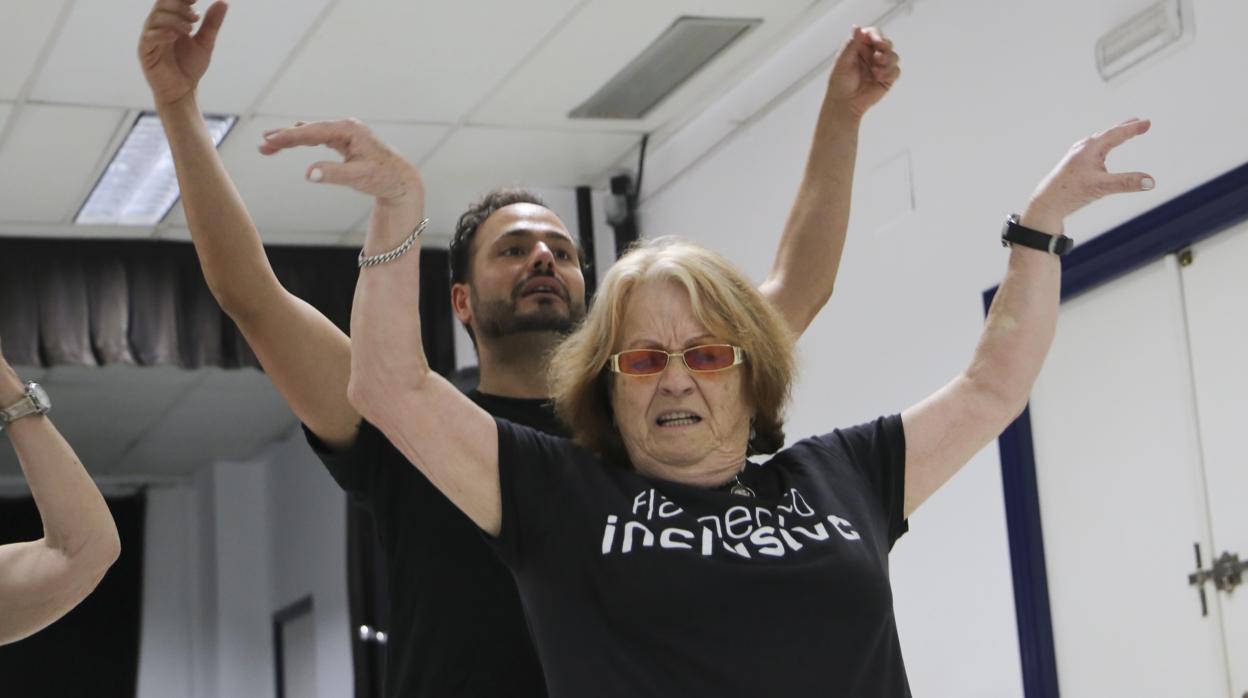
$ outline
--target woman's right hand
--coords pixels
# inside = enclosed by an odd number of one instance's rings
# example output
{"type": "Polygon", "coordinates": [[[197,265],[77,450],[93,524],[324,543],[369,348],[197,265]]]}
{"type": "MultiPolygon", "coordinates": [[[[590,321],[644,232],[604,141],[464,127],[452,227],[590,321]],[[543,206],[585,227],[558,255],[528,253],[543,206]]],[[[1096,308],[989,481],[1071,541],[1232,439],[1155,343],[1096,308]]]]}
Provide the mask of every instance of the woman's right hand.
{"type": "Polygon", "coordinates": [[[1130,139],[1147,132],[1151,125],[1150,121],[1133,118],[1104,131],[1097,133],[1074,144],[1060,163],[1041,183],[1034,192],[1022,222],[1029,227],[1052,228],[1044,232],[1060,233],[1062,220],[1086,205],[1110,194],[1151,190],[1155,186],[1152,177],[1143,172],[1111,173],[1107,171],[1106,158],[1113,149],[1130,139]]]}
{"type": "Polygon", "coordinates": [[[203,17],[203,22],[198,32],[193,33],[194,23],[201,18],[193,7],[196,0],[157,0],[144,25],[138,48],[138,55],[144,75],[152,91],[157,107],[173,104],[193,94],[200,80],[208,68],[216,38],[227,9],[226,3],[220,0],[212,4],[203,17]]]}

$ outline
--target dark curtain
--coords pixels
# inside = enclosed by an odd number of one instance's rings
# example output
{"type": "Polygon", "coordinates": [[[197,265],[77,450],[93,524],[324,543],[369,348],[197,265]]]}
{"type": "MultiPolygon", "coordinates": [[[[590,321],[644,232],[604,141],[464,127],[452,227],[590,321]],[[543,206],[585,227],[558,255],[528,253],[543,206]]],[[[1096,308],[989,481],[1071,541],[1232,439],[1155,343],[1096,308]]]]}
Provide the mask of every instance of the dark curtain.
{"type": "MultiPolygon", "coordinates": [[[[220,309],[207,288],[191,243],[150,241],[39,240],[0,237],[0,341],[11,364],[29,366],[135,364],[140,365],[177,365],[184,368],[257,366],[257,360],[230,319],[220,309]]],[[[360,638],[361,625],[384,631],[388,600],[383,552],[370,513],[348,503],[348,587],[357,697],[381,696],[384,648],[375,641],[360,638]]],[[[356,249],[318,247],[271,247],[266,250],[275,273],[283,285],[347,332],[357,274],[356,249]]],[[[422,290],[420,304],[424,345],[431,367],[445,376],[455,367],[447,253],[438,249],[421,251],[422,290]]],[[[3,684],[4,672],[0,672],[0,695],[11,695],[3,684]]],[[[127,663],[135,663],[137,646],[127,663]]]]}
{"type": "MultiPolygon", "coordinates": [[[[257,361],[238,331],[211,296],[190,243],[154,241],[42,240],[0,237],[0,333],[6,357],[15,365],[33,366],[134,364],[141,365],[176,365],[184,368],[257,366],[257,361]]],[[[333,247],[271,247],[266,250],[275,272],[287,289],[315,307],[343,330],[347,330],[356,277],[356,250],[333,247]]],[[[426,273],[428,293],[421,301],[433,313],[425,316],[429,327],[447,326],[445,331],[427,332],[424,338],[431,362],[453,362],[445,251],[422,251],[422,273],[426,273]]]]}
{"type": "MultiPolygon", "coordinates": [[[[132,698],[136,692],[138,669],[143,569],[145,495],[107,499],[119,533],[122,553],[92,594],[74,609],[47,628],[21,641],[0,647],[0,695],[48,698],[132,698]]],[[[43,535],[42,523],[32,498],[0,500],[0,544],[41,539],[43,535]]]]}

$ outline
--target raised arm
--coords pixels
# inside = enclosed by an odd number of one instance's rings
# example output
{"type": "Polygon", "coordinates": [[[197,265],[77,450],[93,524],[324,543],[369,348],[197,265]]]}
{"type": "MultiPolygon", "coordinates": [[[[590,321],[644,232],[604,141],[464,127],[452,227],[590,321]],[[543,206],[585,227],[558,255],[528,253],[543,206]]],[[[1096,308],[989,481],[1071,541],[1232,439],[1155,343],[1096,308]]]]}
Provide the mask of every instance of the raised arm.
{"type": "MultiPolygon", "coordinates": [[[[20,640],[51,624],[81,602],[93,590],[121,552],[115,523],[100,492],[72,450],[46,416],[31,415],[14,421],[6,428],[42,519],[45,535],[37,541],[0,545],[0,645],[20,640]]],[[[0,353],[0,409],[16,404],[25,394],[24,386],[0,353]]]]}
{"type": "Polygon", "coordinates": [[[221,307],[236,323],[276,387],[301,421],[331,447],[342,448],[352,444],[360,417],[345,398],[350,364],[350,347],[348,337],[318,311],[284,289],[278,281],[268,261],[258,233],[211,140],[196,100],[197,84],[208,68],[215,41],[227,9],[224,2],[215,2],[206,12],[198,32],[192,33],[195,20],[194,0],[158,0],[147,19],[139,44],[139,58],[172,150],[188,226],[208,285],[221,307]]]}
{"type": "Polygon", "coordinates": [[[760,289],[781,311],[795,334],[800,335],[831,296],[847,233],[859,128],[863,115],[885,95],[899,77],[898,57],[891,43],[875,29],[855,27],[835,60],[819,115],[803,178],[781,238],[771,273],[760,289]]]}
{"type": "MultiPolygon", "coordinates": [[[[1060,300],[1060,258],[1047,252],[1015,245],[1011,249],[1007,271],[990,308],[981,338],[968,369],[935,393],[902,413],[906,442],[905,511],[907,516],[957,472],[972,456],[998,436],[1023,410],[1053,339],[1060,300]]],[[[1149,129],[1149,121],[1132,119],[1077,143],[1038,187],[1020,221],[1023,226],[1054,235],[1062,233],[1064,218],[1089,203],[1112,193],[1151,190],[1154,181],[1144,173],[1108,174],[1105,163],[1110,150],[1149,129]]]]}
{"type": "MultiPolygon", "coordinates": [[[[497,429],[492,417],[430,368],[423,350],[419,309],[420,283],[420,238],[414,238],[409,249],[391,260],[361,269],[354,299],[351,324],[352,344],[350,381],[347,393],[352,405],[374,425],[455,504],[486,532],[497,536],[501,526],[501,501],[498,466],[497,429]]],[[[423,220],[424,188],[417,170],[375,137],[363,123],[350,120],[304,124],[270,133],[267,146],[274,151],[297,146],[329,145],[340,153],[345,162],[317,162],[308,169],[308,180],[347,186],[375,198],[363,255],[375,256],[397,249],[414,234],[423,220]]]]}

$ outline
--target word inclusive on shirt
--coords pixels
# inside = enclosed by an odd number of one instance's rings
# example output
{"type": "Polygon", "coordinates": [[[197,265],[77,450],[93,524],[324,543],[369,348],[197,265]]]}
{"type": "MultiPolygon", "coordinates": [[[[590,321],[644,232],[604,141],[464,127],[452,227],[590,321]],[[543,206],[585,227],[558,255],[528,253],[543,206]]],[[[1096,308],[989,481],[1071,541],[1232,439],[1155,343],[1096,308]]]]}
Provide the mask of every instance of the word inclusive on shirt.
{"type": "Polygon", "coordinates": [[[620,516],[608,514],[602,540],[602,555],[627,554],[638,548],[654,548],[673,551],[691,551],[708,557],[720,550],[746,558],[756,555],[782,557],[791,552],[797,552],[810,543],[828,541],[834,534],[847,541],[860,541],[861,537],[850,521],[832,514],[821,515],[811,507],[797,489],[793,487],[782,499],[782,503],[771,508],[754,502],[730,507],[721,514],[700,517],[695,520],[700,525],[695,533],[687,518],[677,520],[685,512],[682,508],[653,489],[643,490],[634,499],[630,519],[621,523],[620,516]]]}

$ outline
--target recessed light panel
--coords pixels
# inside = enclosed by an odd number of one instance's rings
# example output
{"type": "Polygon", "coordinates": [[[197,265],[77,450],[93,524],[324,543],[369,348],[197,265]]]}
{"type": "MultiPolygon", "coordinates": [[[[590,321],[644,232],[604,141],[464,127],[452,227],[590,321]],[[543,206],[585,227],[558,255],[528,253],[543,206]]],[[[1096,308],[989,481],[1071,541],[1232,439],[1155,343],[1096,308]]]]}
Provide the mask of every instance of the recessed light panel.
{"type": "MultiPolygon", "coordinates": [[[[148,112],[141,114],[75,218],[75,223],[89,225],[153,226],[164,219],[178,198],[179,191],[171,153],[163,128],[156,114],[148,112]]],[[[238,119],[234,116],[205,116],[214,146],[218,146],[238,119]]]]}

